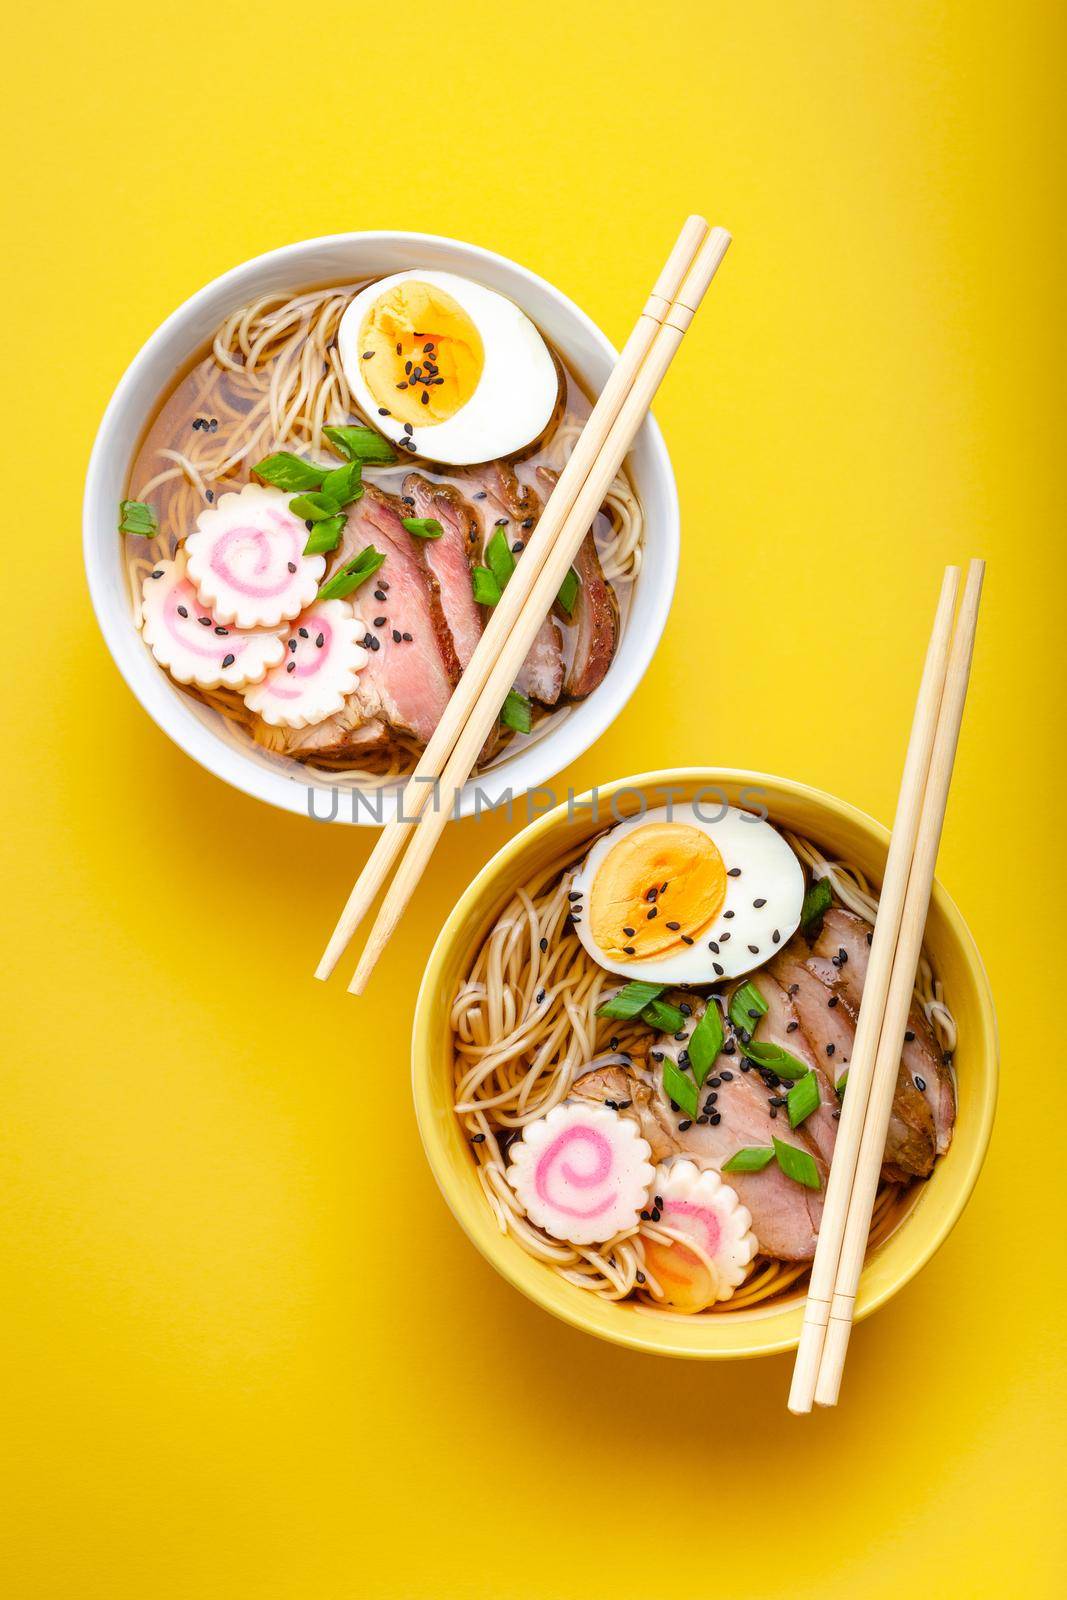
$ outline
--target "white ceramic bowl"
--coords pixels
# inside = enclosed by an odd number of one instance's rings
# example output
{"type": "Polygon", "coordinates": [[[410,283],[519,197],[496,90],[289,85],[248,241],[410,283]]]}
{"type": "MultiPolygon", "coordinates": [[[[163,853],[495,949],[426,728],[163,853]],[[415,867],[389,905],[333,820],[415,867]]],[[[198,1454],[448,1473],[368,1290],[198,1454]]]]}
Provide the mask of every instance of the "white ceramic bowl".
{"type": "MultiPolygon", "coordinates": [[[[368,232],[329,236],[285,246],[240,265],[208,284],[177,309],[148,340],[124,374],[104,415],[90,460],[84,504],[84,554],[92,601],[104,638],[123,677],[146,711],[177,745],[210,771],[244,792],[296,813],[328,816],[335,809],[337,821],[374,821],[366,810],[315,798],[308,785],[330,794],[332,784],[301,773],[293,775],[250,744],[245,753],[219,737],[212,714],[172,683],[147,650],[133,624],[117,512],[137,443],[165,388],[232,310],[265,293],[334,281],[354,281],[421,265],[466,275],[510,297],[529,313],[588,386],[599,392],[616,355],[609,341],[576,305],[552,285],[508,259],[478,247],[439,236],[404,232],[368,232]]],[[[636,583],[619,649],[604,681],[588,699],[570,708],[537,738],[478,777],[483,806],[539,786],[585,751],[612,722],[641,680],[662,634],[676,582],[679,546],[678,500],[669,458],[658,425],[649,417],[637,439],[628,465],[646,513],[646,560],[636,583]]],[[[463,815],[474,809],[474,784],[468,784],[462,798],[463,815]]]]}

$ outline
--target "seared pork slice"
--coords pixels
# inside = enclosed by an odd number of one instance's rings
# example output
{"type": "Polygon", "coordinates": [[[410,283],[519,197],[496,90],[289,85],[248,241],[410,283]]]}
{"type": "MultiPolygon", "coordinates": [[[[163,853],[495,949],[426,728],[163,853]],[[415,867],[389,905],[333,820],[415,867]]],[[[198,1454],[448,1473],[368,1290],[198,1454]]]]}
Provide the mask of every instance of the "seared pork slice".
{"type": "MultiPolygon", "coordinates": [[[[799,935],[772,964],[774,979],[790,993],[802,1031],[813,1054],[820,1052],[837,1083],[848,1069],[854,1044],[857,1013],[838,979],[838,970],[830,961],[814,955],[802,960],[806,945],[799,935]],[[832,1057],[826,1054],[832,1045],[832,1057]]],[[[883,1175],[890,1181],[903,1181],[906,1177],[927,1176],[933,1167],[936,1150],[933,1122],[928,1106],[902,1067],[898,1076],[884,1154],[883,1175]]],[[[758,979],[762,990],[769,974],[761,973],[758,979]]]]}
{"type": "MultiPolygon", "coordinates": [[[[521,482],[508,462],[497,461],[469,469],[473,487],[471,495],[482,520],[482,550],[498,526],[502,526],[514,554],[520,559],[522,551],[515,546],[525,544],[541,513],[542,503],[535,489],[529,484],[521,482]]],[[[556,706],[563,690],[564,668],[562,632],[550,615],[543,622],[516,679],[515,687],[523,694],[547,707],[556,706]]]]}
{"type": "MultiPolygon", "coordinates": [[[[915,1087],[924,1095],[930,1107],[935,1133],[937,1154],[943,1154],[950,1145],[955,1118],[955,1094],[951,1076],[931,1028],[921,1010],[913,1003],[909,1013],[908,1026],[902,1053],[902,1062],[915,1087]]],[[[833,964],[841,990],[848,998],[854,1012],[858,1014],[868,963],[870,926],[861,918],[842,908],[834,907],[825,914],[822,928],[814,946],[814,955],[833,964]]]]}
{"type": "Polygon", "coordinates": [[[482,611],[473,598],[471,572],[472,560],[477,558],[481,524],[473,505],[451,485],[433,482],[414,472],[404,480],[404,494],[411,502],[411,515],[420,518],[435,518],[444,530],[440,538],[425,541],[424,552],[426,563],[435,581],[452,651],[456,676],[467,666],[483,631],[482,611]]]}
{"type": "MultiPolygon", "coordinates": [[[[578,1079],[571,1092],[579,1098],[613,1102],[619,1110],[635,1118],[656,1162],[678,1153],[717,1171],[738,1149],[749,1146],[769,1147],[774,1135],[811,1153],[825,1185],[827,1166],[801,1129],[789,1130],[788,1123],[771,1117],[770,1094],[755,1071],[741,1071],[739,1055],[721,1054],[708,1077],[719,1080],[714,1089],[707,1083],[700,1093],[702,1106],[713,1093],[718,1123],[692,1121],[687,1129],[680,1123],[691,1120],[673,1111],[662,1087],[658,1062],[601,1068],[578,1079]]],[[[760,1173],[728,1173],[725,1178],[749,1210],[762,1253],[781,1259],[803,1261],[813,1258],[822,1204],[822,1191],[809,1190],[790,1180],[773,1161],[760,1173]]],[[[665,1038],[656,1040],[656,1053],[677,1053],[685,1043],[665,1038]]]]}
{"type": "MultiPolygon", "coordinates": [[[[583,541],[574,565],[580,581],[575,610],[571,621],[575,631],[572,658],[565,677],[564,690],[570,698],[579,699],[587,696],[603,681],[617,648],[619,619],[614,592],[606,580],[599,559],[594,536],[591,529],[583,541]]],[[[544,468],[538,468],[538,477],[548,495],[554,487],[557,475],[544,468]]]]}
{"type": "Polygon", "coordinates": [[[330,558],[330,573],[371,545],[387,557],[383,567],[351,598],[377,647],[371,650],[356,687],[339,713],[308,729],[270,729],[256,738],[301,760],[352,759],[389,746],[399,733],[425,745],[436,727],[452,692],[453,682],[443,641],[446,631],[435,582],[426,565],[420,543],[403,528],[397,501],[368,485],[362,498],[350,509],[340,546],[330,558]],[[376,615],[387,619],[379,628],[372,625],[376,615]]]}
{"type": "Polygon", "coordinates": [[[757,1040],[782,1047],[804,1063],[816,1076],[820,1099],[819,1107],[803,1122],[804,1133],[811,1139],[827,1166],[832,1158],[837,1133],[837,1120],[834,1114],[839,1108],[838,1096],[823,1063],[817,1059],[800,1024],[793,999],[778,981],[767,971],[758,974],[758,987],[768,1006],[768,1010],[755,1027],[754,1036],[757,1040]]]}

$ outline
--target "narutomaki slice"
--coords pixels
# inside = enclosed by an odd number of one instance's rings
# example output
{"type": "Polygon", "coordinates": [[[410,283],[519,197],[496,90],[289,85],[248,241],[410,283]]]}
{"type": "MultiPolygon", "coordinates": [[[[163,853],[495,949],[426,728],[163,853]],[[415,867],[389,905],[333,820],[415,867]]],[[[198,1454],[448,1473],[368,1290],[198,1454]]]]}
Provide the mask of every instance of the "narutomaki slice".
{"type": "Polygon", "coordinates": [[[712,1169],[700,1169],[690,1160],[677,1160],[657,1167],[653,1187],[654,1208],[661,1214],[652,1224],[692,1241],[693,1249],[679,1238],[668,1244],[645,1238],[644,1249],[647,1271],[655,1278],[667,1303],[685,1312],[699,1312],[715,1302],[728,1300],[744,1279],[758,1248],[748,1209],[741,1204],[736,1192],[712,1169]]]}
{"type": "Polygon", "coordinates": [[[157,660],[177,682],[205,689],[222,687],[238,689],[261,680],[269,670],[283,659],[284,645],[280,634],[267,632],[243,632],[229,628],[203,606],[187,576],[184,554],[179,553],[173,561],[161,561],[144,580],[141,613],[141,634],[157,660]]]}
{"type": "Polygon", "coordinates": [[[646,1202],[654,1171],[648,1159],[651,1150],[632,1120],[602,1106],[570,1102],[554,1107],[545,1117],[524,1125],[521,1138],[511,1145],[507,1177],[530,1219],[554,1237],[578,1244],[603,1242],[636,1223],[646,1202]]]}
{"type": "Polygon", "coordinates": [[[289,510],[288,496],[279,490],[249,483],[238,493],[224,494],[215,505],[199,512],[196,529],[184,541],[189,576],[204,607],[211,610],[220,621],[244,628],[277,626],[298,616],[315,598],[326,565],[322,554],[303,555],[308,533],[305,524],[289,510]]]}
{"type": "Polygon", "coordinates": [[[350,605],[340,600],[326,600],[311,607],[298,618],[285,642],[285,660],[243,696],[248,707],[273,726],[301,728],[322,722],[340,710],[357,683],[360,670],[369,658],[361,641],[366,632],[365,623],[354,614],[350,605]]]}

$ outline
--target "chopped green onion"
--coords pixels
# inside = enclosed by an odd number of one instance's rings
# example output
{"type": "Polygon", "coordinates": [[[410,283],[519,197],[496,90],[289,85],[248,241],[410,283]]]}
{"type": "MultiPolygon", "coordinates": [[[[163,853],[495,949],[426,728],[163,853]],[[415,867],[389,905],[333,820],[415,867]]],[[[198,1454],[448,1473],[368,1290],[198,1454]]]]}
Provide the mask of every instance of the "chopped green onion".
{"type": "Polygon", "coordinates": [[[628,983],[613,996],[597,1008],[597,1015],[617,1020],[631,1020],[639,1015],[644,1008],[663,993],[664,985],[656,985],[638,980],[628,983]]]}
{"type": "Polygon", "coordinates": [[[737,1172],[741,1173],[762,1171],[774,1158],[775,1154],[773,1147],[743,1147],[721,1165],[724,1172],[737,1172]]]}
{"type": "Polygon", "coordinates": [[[820,1106],[820,1095],[818,1079],[815,1071],[808,1071],[805,1075],[796,1081],[790,1089],[787,1096],[787,1113],[791,1128],[796,1128],[820,1106]]]}
{"type": "Polygon", "coordinates": [[[775,1137],[773,1141],[774,1151],[779,1167],[786,1176],[805,1187],[817,1190],[821,1188],[821,1181],[815,1161],[810,1153],[775,1137]]]}
{"type": "Polygon", "coordinates": [[[532,705],[529,699],[513,688],[505,700],[501,713],[501,719],[505,725],[520,733],[530,733],[532,725],[532,705]]]}
{"type": "Polygon", "coordinates": [[[120,503],[120,514],[119,531],[123,533],[147,538],[155,536],[158,531],[158,520],[154,509],[149,503],[133,500],[125,500],[120,503]]]}
{"type": "Polygon", "coordinates": [[[828,878],[820,878],[813,883],[806,893],[803,902],[801,916],[801,925],[805,932],[816,931],[821,926],[822,918],[832,903],[832,889],[828,878]]]}
{"type": "Polygon", "coordinates": [[[659,1032],[675,1034],[684,1028],[686,1019],[683,1013],[671,1003],[657,999],[650,1002],[641,1012],[641,1018],[650,1027],[659,1032]]]}
{"type": "Polygon", "coordinates": [[[356,460],[327,472],[323,480],[322,492],[333,498],[339,509],[360,498],[363,494],[362,473],[362,461],[356,460]]]}
{"type": "Polygon", "coordinates": [[[722,1017],[717,1003],[709,998],[704,1012],[690,1038],[687,1047],[694,1077],[701,1087],[720,1051],[724,1041],[724,1031],[722,1017]]]}
{"type": "Polygon", "coordinates": [[[690,1119],[694,1119],[698,1114],[698,1091],[696,1085],[691,1078],[682,1073],[668,1056],[663,1062],[662,1078],[664,1090],[671,1100],[684,1110],[690,1119]]]}
{"type": "Polygon", "coordinates": [[[805,1063],[777,1044],[752,1040],[742,1046],[745,1055],[758,1066],[775,1073],[779,1078],[794,1080],[801,1077],[810,1070],[805,1063]]]}
{"type": "Polygon", "coordinates": [[[327,426],[323,431],[326,438],[337,452],[348,461],[389,464],[397,459],[387,440],[370,428],[355,426],[327,426]]]}
{"type": "Polygon", "coordinates": [[[283,490],[295,493],[320,489],[324,478],[331,468],[317,465],[288,452],[280,452],[266,457],[253,468],[254,473],[266,482],[283,490]]]}
{"type": "Polygon", "coordinates": [[[515,559],[508,543],[505,530],[497,528],[485,547],[485,562],[502,592],[515,569],[515,559]]]}
{"type": "Polygon", "coordinates": [[[341,566],[319,590],[318,596],[319,600],[332,599],[343,599],[353,592],[385,562],[385,555],[379,552],[372,546],[367,546],[359,555],[341,566]]]}
{"type": "Polygon", "coordinates": [[[729,1015],[736,1028],[751,1033],[760,1017],[766,1014],[768,1005],[762,994],[753,983],[746,981],[734,993],[729,1004],[729,1015]]]}
{"type": "Polygon", "coordinates": [[[580,585],[580,581],[577,573],[573,567],[570,568],[561,585],[557,595],[557,600],[561,608],[569,617],[573,615],[580,585]]]}
{"type": "Polygon", "coordinates": [[[311,492],[296,497],[289,502],[290,511],[302,520],[317,522],[336,516],[340,509],[339,503],[331,496],[323,492],[311,492]]]}
{"type": "Polygon", "coordinates": [[[850,1069],[846,1069],[842,1076],[836,1081],[835,1090],[839,1098],[843,1098],[847,1084],[850,1069]]]}
{"type": "Polygon", "coordinates": [[[472,583],[473,597],[476,603],[489,606],[495,606],[501,598],[501,591],[496,579],[491,571],[487,567],[477,566],[472,569],[472,583]]]}
{"type": "Polygon", "coordinates": [[[342,512],[331,517],[315,521],[302,553],[306,556],[333,551],[340,542],[347,519],[342,512]]]}
{"type": "Polygon", "coordinates": [[[401,518],[403,527],[413,536],[424,539],[439,539],[443,533],[443,527],[439,520],[432,518],[409,518],[401,518]]]}

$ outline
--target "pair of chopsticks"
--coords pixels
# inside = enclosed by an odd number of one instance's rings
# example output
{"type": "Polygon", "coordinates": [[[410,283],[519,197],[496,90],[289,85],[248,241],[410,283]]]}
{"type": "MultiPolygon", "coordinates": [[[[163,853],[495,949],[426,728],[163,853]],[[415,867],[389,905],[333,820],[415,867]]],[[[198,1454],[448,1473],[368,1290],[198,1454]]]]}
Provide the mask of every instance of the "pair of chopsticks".
{"type": "Polygon", "coordinates": [[[925,662],[906,758],[837,1139],[835,1145],[788,1404],[794,1414],[810,1413],[813,1403],[832,1407],[838,1398],[882,1162],[903,1043],[921,949],[970,671],[985,563],[972,560],[954,627],[960,569],[947,567],[925,662]]]}
{"type": "Polygon", "coordinates": [[[592,412],[442,717],[403,793],[395,818],[386,825],[354,886],[315,974],[320,980],[328,978],[399,857],[406,850],[367,941],[349,989],[359,995],[405,909],[451,813],[456,795],[466,782],[533,641],[647,413],[654,396],[730,244],[730,234],[695,216],[688,218],[644,308],[592,412]]]}

